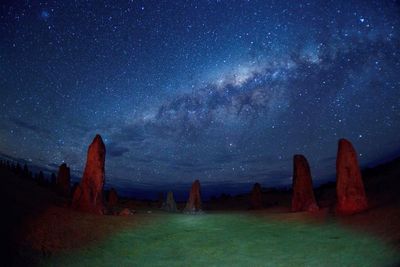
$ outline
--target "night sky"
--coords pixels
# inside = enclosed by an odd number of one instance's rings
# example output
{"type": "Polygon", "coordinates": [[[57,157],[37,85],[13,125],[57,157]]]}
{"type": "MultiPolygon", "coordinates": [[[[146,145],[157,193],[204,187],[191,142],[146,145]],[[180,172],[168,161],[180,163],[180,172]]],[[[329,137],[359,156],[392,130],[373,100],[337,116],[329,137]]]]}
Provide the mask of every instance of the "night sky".
{"type": "Polygon", "coordinates": [[[267,187],[291,184],[293,154],[303,153],[309,160],[315,185],[334,179],[338,138],[344,137],[351,140],[358,152],[361,165],[366,166],[400,154],[400,4],[396,1],[233,1],[224,0],[202,1],[38,1],[20,0],[0,3],[0,154],[26,160],[29,164],[52,170],[64,161],[70,166],[75,177],[81,177],[85,161],[87,148],[96,133],[101,134],[107,146],[106,171],[107,186],[116,186],[119,190],[186,187],[195,179],[200,179],[202,185],[219,187],[221,191],[242,188],[249,191],[249,185],[258,182],[267,187]]]}

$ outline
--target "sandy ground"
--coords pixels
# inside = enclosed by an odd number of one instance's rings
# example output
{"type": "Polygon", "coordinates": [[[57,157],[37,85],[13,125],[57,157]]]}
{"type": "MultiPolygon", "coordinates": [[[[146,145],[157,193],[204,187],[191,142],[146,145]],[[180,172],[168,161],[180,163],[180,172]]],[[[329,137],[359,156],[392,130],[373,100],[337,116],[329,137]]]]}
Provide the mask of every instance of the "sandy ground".
{"type": "MultiPolygon", "coordinates": [[[[3,262],[18,266],[34,264],[35,260],[41,257],[47,257],[60,251],[77,249],[100,241],[114,232],[126,228],[130,228],[144,225],[155,216],[162,216],[163,212],[157,210],[147,204],[129,201],[123,202],[125,206],[137,209],[138,213],[129,217],[115,216],[103,216],[80,213],[68,208],[68,200],[60,197],[49,188],[40,187],[35,182],[22,179],[9,172],[1,173],[1,178],[3,185],[0,190],[2,209],[4,217],[2,221],[2,236],[5,236],[2,244],[3,262]],[[154,210],[151,214],[147,213],[148,210],[154,210]]],[[[268,208],[258,211],[248,211],[242,197],[240,201],[234,199],[212,204],[206,203],[205,207],[210,207],[210,213],[222,212],[247,212],[262,217],[285,221],[302,221],[316,223],[337,222],[356,231],[367,232],[376,236],[400,250],[400,220],[399,181],[391,185],[391,181],[400,177],[396,166],[395,171],[387,170],[366,175],[366,185],[371,207],[368,211],[351,216],[337,217],[333,214],[332,200],[328,201],[334,188],[317,193],[323,205],[319,212],[311,213],[293,213],[289,212],[287,197],[278,196],[275,200],[272,194],[269,198],[269,203],[273,203],[268,208]],[[236,206],[242,209],[231,209],[236,206]]]]}

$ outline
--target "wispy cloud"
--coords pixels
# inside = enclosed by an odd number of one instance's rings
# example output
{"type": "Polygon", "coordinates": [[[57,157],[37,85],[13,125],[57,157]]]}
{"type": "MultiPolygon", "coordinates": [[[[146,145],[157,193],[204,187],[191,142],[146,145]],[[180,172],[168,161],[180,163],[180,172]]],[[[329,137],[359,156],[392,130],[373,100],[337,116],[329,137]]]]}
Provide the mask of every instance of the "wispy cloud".
{"type": "Polygon", "coordinates": [[[39,135],[50,136],[51,134],[51,132],[47,129],[40,127],[31,122],[24,121],[20,119],[16,118],[12,118],[9,120],[15,124],[15,125],[19,127],[33,132],[39,135]]]}

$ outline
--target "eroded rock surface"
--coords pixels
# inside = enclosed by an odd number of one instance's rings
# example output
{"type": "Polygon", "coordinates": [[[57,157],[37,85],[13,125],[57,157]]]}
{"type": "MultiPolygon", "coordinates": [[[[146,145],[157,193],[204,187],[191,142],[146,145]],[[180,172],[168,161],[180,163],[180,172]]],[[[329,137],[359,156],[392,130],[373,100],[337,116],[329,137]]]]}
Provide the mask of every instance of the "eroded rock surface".
{"type": "Polygon", "coordinates": [[[105,180],[105,162],[106,148],[100,135],[96,135],[93,141],[88,148],[87,159],[83,176],[80,183],[73,194],[72,207],[78,210],[95,213],[102,214],[104,213],[103,189],[105,180]]]}
{"type": "Polygon", "coordinates": [[[192,185],[189,197],[184,211],[188,213],[192,213],[201,212],[202,206],[201,195],[200,188],[200,184],[199,180],[195,180],[192,185]]]}
{"type": "Polygon", "coordinates": [[[293,184],[292,207],[292,211],[296,212],[299,211],[316,211],[319,209],[316,202],[313,189],[311,173],[309,165],[307,159],[302,155],[295,155],[293,159],[293,184]]]}
{"type": "Polygon", "coordinates": [[[259,183],[255,183],[252,189],[250,196],[250,208],[253,209],[261,209],[263,208],[262,193],[262,189],[260,184],[259,183]]]}
{"type": "Polygon", "coordinates": [[[336,187],[337,201],[336,212],[339,214],[354,214],[366,210],[368,207],[367,199],[359,166],[356,151],[350,142],[345,139],[340,139],[338,146],[337,159],[336,163],[337,175],[336,187]]]}
{"type": "Polygon", "coordinates": [[[71,186],[70,185],[71,180],[70,173],[70,168],[66,165],[68,164],[64,163],[60,165],[59,168],[58,174],[56,178],[56,186],[57,190],[61,195],[66,196],[66,197],[70,195],[71,186]]]}

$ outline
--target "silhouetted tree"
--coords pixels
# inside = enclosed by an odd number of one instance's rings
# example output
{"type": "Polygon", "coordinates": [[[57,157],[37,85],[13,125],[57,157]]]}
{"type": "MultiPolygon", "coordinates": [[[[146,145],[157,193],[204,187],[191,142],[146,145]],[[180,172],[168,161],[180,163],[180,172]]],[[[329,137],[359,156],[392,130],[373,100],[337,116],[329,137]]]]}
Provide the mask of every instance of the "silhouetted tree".
{"type": "Polygon", "coordinates": [[[15,173],[19,176],[23,175],[22,174],[22,168],[20,164],[18,163],[17,162],[15,169],[15,173]]]}
{"type": "Polygon", "coordinates": [[[10,168],[10,170],[14,173],[16,173],[16,165],[13,163],[11,163],[10,168]]]}
{"type": "Polygon", "coordinates": [[[52,173],[51,176],[51,181],[50,179],[51,187],[55,188],[56,186],[57,180],[56,182],[56,177],[55,173],[52,173]]]}
{"type": "Polygon", "coordinates": [[[23,173],[22,175],[24,179],[28,179],[30,177],[29,172],[29,170],[27,165],[25,162],[23,169],[23,173]]]}
{"type": "Polygon", "coordinates": [[[37,175],[36,180],[39,185],[44,186],[45,184],[45,179],[44,175],[42,171],[40,171],[37,175]]]}

